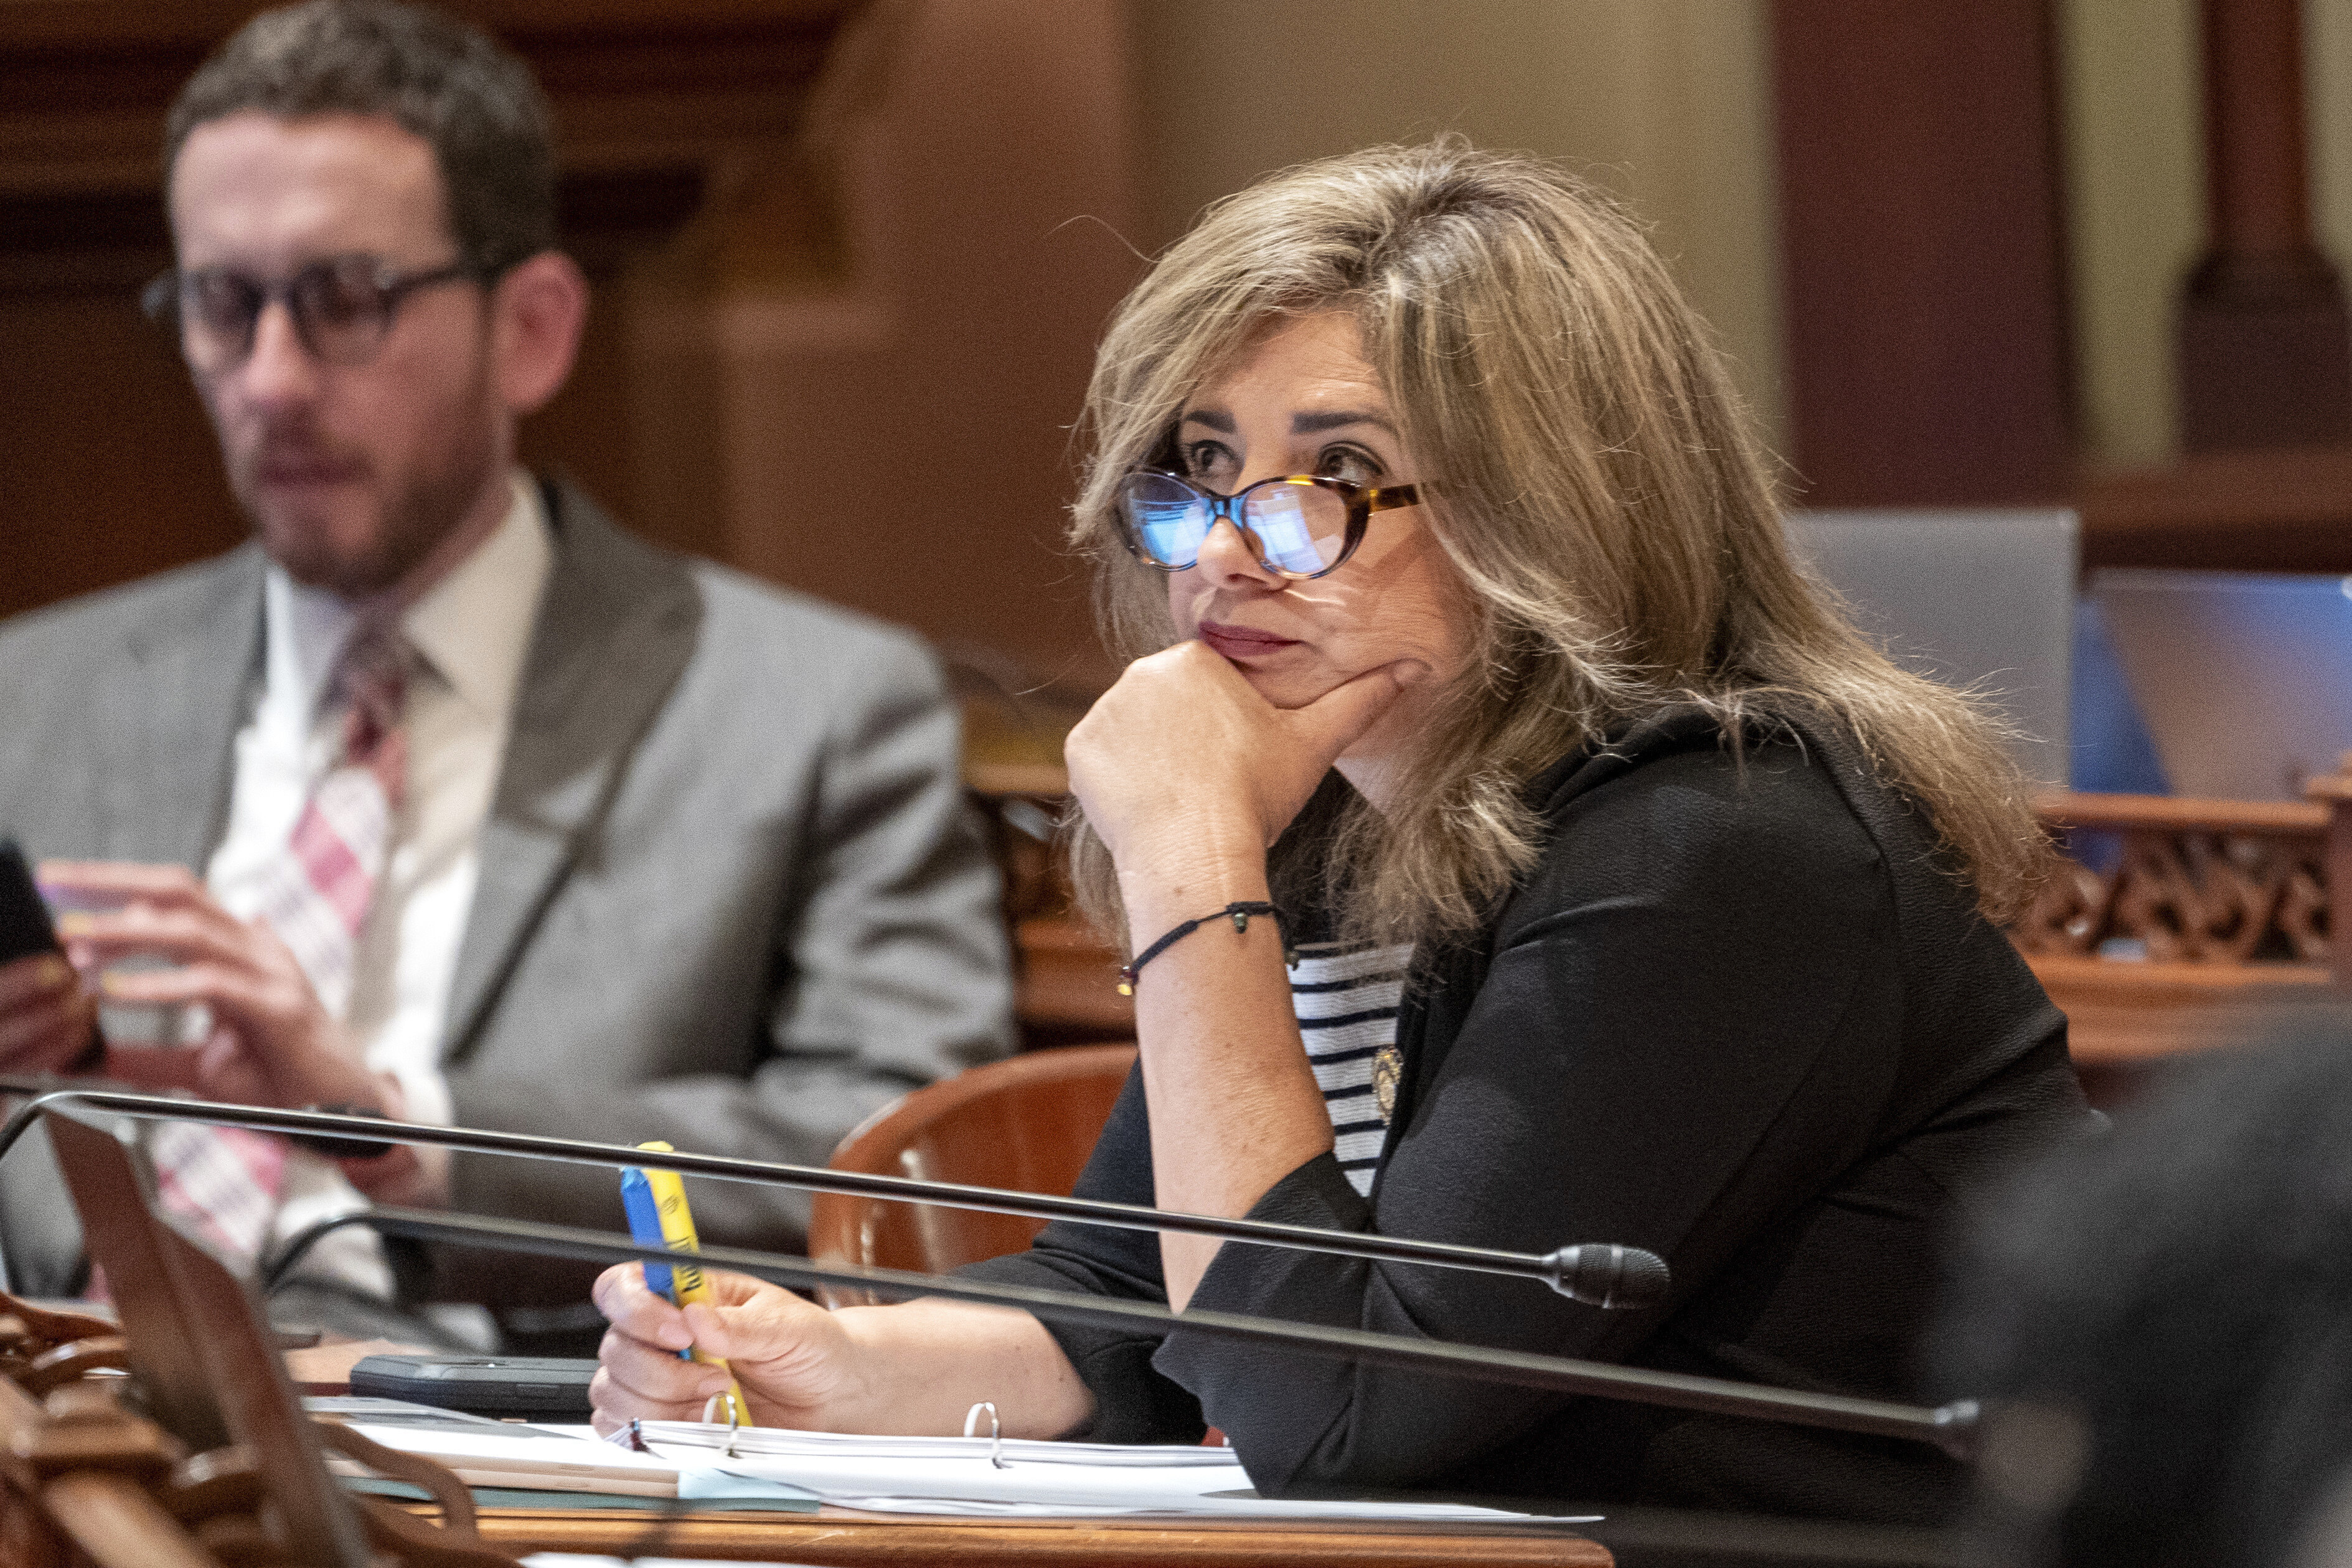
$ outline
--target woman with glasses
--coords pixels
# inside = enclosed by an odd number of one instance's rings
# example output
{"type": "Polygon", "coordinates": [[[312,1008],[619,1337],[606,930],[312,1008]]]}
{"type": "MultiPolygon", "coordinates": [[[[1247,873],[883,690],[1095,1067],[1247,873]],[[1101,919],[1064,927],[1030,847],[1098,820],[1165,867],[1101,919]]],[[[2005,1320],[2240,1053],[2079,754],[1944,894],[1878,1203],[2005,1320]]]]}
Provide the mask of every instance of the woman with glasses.
{"type": "MultiPolygon", "coordinates": [[[[1072,533],[1097,568],[1106,628],[1133,662],[1068,739],[1081,898],[1127,939],[1142,1059],[1078,1189],[1082,1196],[1539,1253],[1583,1241],[1639,1245],[1669,1263],[1672,1288],[1648,1311],[1602,1312],[1517,1279],[1066,1224],[973,1272],[1004,1281],[1884,1398],[1905,1397],[1941,1230],[1964,1194],[2084,1117],[2057,1014],[1996,925],[2029,896],[2044,856],[2021,779],[1970,700],[1894,669],[1790,564],[1764,455],[1707,335],[1633,224],[1602,195],[1554,168],[1447,141],[1339,158],[1278,176],[1215,207],[1129,298],[1103,345],[1087,402],[1092,454],[1072,533]]],[[[1170,1441],[1221,1427],[1263,1491],[1409,1488],[1919,1521],[1941,1514],[1959,1468],[1924,1445],[1386,1371],[1193,1335],[1089,1328],[935,1301],[825,1313],[775,1288],[729,1281],[730,1306],[679,1314],[625,1268],[607,1274],[600,1420],[697,1414],[721,1375],[675,1359],[687,1342],[729,1357],[760,1420],[878,1431],[956,1431],[980,1399],[1020,1435],[1170,1441]]]]}

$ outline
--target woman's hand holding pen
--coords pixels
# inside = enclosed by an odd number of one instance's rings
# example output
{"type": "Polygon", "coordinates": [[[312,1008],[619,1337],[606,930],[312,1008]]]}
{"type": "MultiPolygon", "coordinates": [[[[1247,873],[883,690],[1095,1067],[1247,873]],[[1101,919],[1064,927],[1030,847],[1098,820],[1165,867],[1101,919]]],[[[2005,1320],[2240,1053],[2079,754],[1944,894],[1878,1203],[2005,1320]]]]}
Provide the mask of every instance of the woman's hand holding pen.
{"type": "Polygon", "coordinates": [[[739,1275],[714,1271],[707,1277],[719,1305],[698,1302],[681,1308],[646,1288],[638,1264],[608,1269],[600,1278],[593,1292],[596,1304],[611,1322],[600,1350],[601,1365],[590,1389],[597,1428],[609,1434],[633,1418],[699,1421],[711,1398],[727,1391],[731,1368],[757,1424],[815,1430],[858,1429],[845,1424],[852,1401],[846,1370],[854,1360],[853,1347],[832,1313],[780,1287],[739,1275]],[[728,1361],[729,1368],[681,1359],[678,1353],[692,1346],[728,1361]]]}
{"type": "Polygon", "coordinates": [[[732,1372],[756,1425],[881,1434],[954,1434],[973,1402],[997,1403],[1006,1436],[1056,1437],[1092,1418],[1093,1399],[1039,1321],[1024,1312],[932,1300],[829,1312],[792,1291],[740,1275],[710,1270],[706,1276],[715,1301],[679,1308],[645,1286],[641,1266],[632,1262],[605,1270],[593,1295],[609,1322],[591,1394],[597,1430],[609,1435],[633,1419],[699,1421],[732,1372]],[[727,1369],[679,1358],[689,1346],[728,1361],[727,1369]]]}

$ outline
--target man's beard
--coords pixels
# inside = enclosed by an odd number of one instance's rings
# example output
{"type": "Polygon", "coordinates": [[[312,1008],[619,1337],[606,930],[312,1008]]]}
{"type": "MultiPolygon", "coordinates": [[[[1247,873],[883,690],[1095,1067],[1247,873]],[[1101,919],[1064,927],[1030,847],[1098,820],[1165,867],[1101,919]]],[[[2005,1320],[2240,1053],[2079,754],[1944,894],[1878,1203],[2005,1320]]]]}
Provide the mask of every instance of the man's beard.
{"type": "Polygon", "coordinates": [[[433,452],[437,460],[384,494],[380,472],[364,453],[342,453],[325,447],[306,431],[263,438],[250,460],[236,466],[233,486],[242,509],[270,558],[298,582],[349,599],[369,598],[393,588],[416,570],[466,519],[491,480],[497,457],[493,422],[484,397],[476,397],[446,421],[433,452]],[[375,513],[358,528],[331,527],[325,518],[272,516],[257,475],[261,465],[284,456],[354,466],[354,483],[336,487],[329,506],[371,506],[375,513]]]}

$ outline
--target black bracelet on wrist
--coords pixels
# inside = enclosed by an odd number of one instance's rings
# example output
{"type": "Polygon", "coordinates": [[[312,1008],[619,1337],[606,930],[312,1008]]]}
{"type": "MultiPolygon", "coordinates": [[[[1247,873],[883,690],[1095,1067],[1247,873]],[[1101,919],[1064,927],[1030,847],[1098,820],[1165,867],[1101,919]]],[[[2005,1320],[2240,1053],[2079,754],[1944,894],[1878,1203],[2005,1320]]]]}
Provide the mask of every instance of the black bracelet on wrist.
{"type": "Polygon", "coordinates": [[[1274,919],[1282,940],[1285,965],[1296,966],[1297,955],[1289,944],[1284,919],[1276,905],[1266,901],[1236,901],[1212,914],[1180,924],[1148,946],[1119,969],[1118,994],[1132,997],[1139,969],[1168,948],[1206,925],[1221,918],[1230,918],[1237,934],[1246,932],[1252,915],[1263,915],[1274,919]]]}
{"type": "MultiPolygon", "coordinates": [[[[289,1142],[311,1153],[340,1161],[379,1158],[393,1152],[396,1145],[386,1142],[327,1134],[289,1134],[289,1142]]],[[[375,1108],[346,1103],[319,1103],[301,1107],[305,1112],[388,1120],[383,1112],[375,1108]]]]}

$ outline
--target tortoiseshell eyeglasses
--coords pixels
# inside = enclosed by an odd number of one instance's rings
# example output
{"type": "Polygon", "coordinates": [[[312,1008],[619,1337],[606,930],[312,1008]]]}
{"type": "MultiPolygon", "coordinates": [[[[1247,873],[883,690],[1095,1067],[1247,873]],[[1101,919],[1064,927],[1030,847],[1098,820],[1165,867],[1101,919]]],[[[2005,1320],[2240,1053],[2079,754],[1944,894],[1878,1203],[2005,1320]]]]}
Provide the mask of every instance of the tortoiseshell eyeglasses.
{"type": "Polygon", "coordinates": [[[1129,474],[1121,484],[1117,505],[1129,550],[1150,564],[1171,572],[1192,568],[1218,519],[1232,521],[1255,559],[1267,570],[1289,580],[1307,580],[1326,575],[1345,563],[1360,546],[1372,513],[1419,504],[1422,497],[1419,485],[1369,486],[1329,476],[1297,475],[1263,479],[1231,496],[1223,496],[1171,473],[1145,469],[1129,474]]]}

